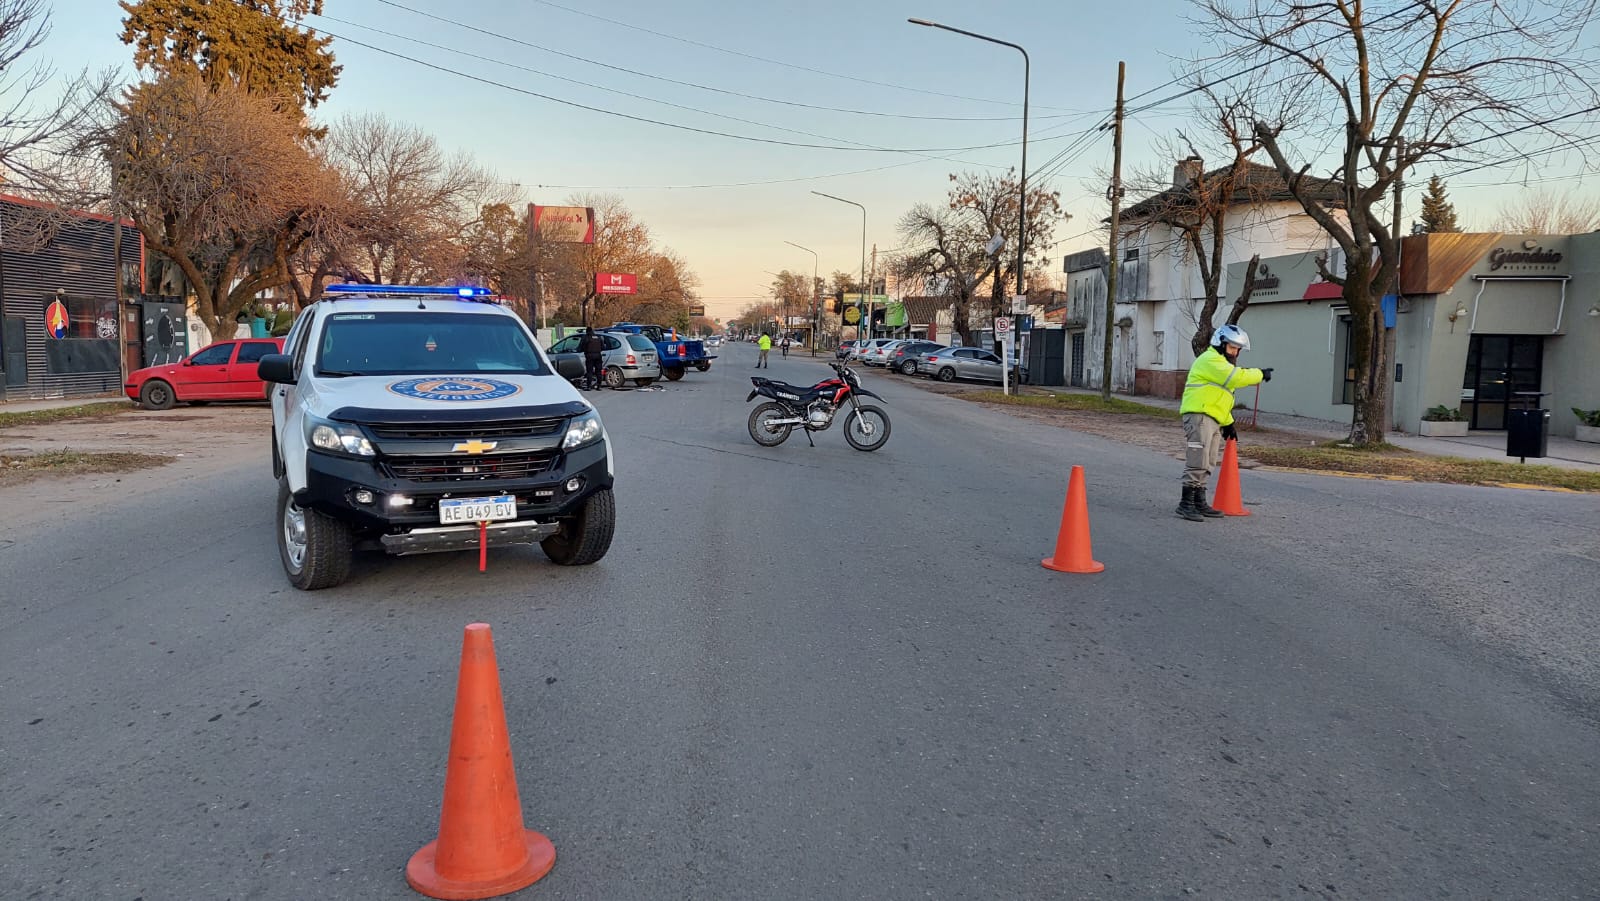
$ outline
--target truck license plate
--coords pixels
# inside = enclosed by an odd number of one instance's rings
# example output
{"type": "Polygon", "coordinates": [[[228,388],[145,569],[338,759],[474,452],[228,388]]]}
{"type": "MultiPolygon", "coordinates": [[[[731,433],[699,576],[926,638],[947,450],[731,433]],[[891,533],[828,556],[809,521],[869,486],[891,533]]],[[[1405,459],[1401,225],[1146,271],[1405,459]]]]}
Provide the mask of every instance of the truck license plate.
{"type": "Polygon", "coordinates": [[[493,497],[458,499],[441,499],[438,507],[440,522],[444,524],[459,524],[516,519],[516,501],[513,496],[503,495],[493,497]]]}

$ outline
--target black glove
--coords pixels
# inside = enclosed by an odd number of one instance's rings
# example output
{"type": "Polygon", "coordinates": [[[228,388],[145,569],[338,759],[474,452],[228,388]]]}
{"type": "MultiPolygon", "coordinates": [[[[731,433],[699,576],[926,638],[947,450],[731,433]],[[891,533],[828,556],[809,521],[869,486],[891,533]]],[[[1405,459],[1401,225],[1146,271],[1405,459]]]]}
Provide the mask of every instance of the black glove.
{"type": "Polygon", "coordinates": [[[1261,370],[1263,374],[1263,382],[1270,382],[1274,371],[1272,367],[1266,367],[1261,370]]]}
{"type": "Polygon", "coordinates": [[[1236,441],[1238,436],[1235,426],[1232,423],[1221,427],[1221,434],[1225,441],[1236,441]]]}

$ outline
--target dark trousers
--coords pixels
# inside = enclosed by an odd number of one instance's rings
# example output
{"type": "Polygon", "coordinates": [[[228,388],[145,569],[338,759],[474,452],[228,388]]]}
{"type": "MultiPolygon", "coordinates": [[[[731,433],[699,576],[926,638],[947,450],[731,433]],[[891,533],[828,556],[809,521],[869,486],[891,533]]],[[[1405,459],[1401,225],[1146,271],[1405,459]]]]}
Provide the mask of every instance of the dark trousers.
{"type": "Polygon", "coordinates": [[[602,383],[603,358],[599,356],[585,356],[585,384],[592,387],[600,387],[602,383]]]}

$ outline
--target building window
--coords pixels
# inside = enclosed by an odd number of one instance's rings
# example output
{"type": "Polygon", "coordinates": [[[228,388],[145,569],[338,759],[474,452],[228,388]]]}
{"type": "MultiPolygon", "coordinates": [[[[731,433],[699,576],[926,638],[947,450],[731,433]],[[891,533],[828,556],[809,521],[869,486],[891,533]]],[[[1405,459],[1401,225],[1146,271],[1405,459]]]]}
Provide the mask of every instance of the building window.
{"type": "Polygon", "coordinates": [[[1164,331],[1154,331],[1153,336],[1152,365],[1157,366],[1163,365],[1164,361],[1164,340],[1165,336],[1164,331]]]}
{"type": "Polygon", "coordinates": [[[1138,248],[1130,248],[1125,253],[1124,261],[1129,262],[1139,260],[1140,252],[1138,248]]]}

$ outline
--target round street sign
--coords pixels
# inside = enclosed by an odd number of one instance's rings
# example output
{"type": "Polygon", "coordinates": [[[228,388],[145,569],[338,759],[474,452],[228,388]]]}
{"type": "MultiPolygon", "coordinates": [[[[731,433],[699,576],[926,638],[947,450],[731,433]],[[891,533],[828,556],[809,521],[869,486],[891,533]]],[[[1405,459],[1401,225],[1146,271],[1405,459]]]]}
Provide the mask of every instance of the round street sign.
{"type": "Polygon", "coordinates": [[[997,317],[994,321],[994,330],[998,333],[1009,333],[1012,328],[1012,320],[1008,317],[997,317]]]}
{"type": "Polygon", "coordinates": [[[845,308],[843,312],[843,319],[846,324],[854,325],[860,322],[861,316],[860,307],[852,305],[845,308]]]}

